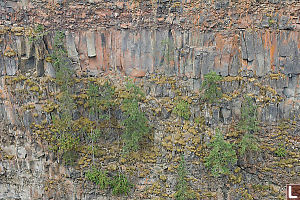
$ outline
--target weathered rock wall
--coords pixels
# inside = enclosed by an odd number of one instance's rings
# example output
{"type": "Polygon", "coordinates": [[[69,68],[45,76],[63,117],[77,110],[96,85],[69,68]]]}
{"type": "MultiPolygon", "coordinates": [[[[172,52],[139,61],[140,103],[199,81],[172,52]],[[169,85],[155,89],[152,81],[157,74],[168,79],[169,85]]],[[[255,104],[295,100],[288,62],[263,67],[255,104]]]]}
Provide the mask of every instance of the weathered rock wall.
{"type": "MultiPolygon", "coordinates": [[[[214,178],[210,174],[208,168],[204,166],[204,157],[208,155],[207,145],[214,134],[214,127],[219,126],[227,139],[232,142],[237,142],[241,134],[236,128],[236,123],[231,121],[238,121],[240,117],[240,106],[235,100],[225,101],[218,105],[206,108],[199,99],[199,94],[191,91],[189,87],[189,81],[159,75],[145,80],[138,80],[147,95],[145,99],[140,106],[147,116],[152,126],[152,139],[143,143],[143,149],[127,156],[123,155],[119,138],[122,134],[122,129],[113,126],[110,132],[103,135],[99,141],[95,158],[96,166],[115,175],[119,170],[126,174],[135,185],[128,196],[124,196],[123,199],[151,199],[156,198],[173,199],[176,188],[177,177],[176,168],[179,163],[180,155],[184,155],[187,165],[188,181],[196,195],[196,199],[245,199],[250,198],[267,200],[283,198],[285,193],[285,183],[299,182],[299,120],[288,120],[270,124],[260,122],[260,130],[254,134],[259,140],[259,147],[263,150],[256,153],[252,153],[239,157],[237,165],[232,166],[230,175],[214,178]],[[177,117],[172,111],[176,103],[175,96],[186,100],[189,104],[192,115],[190,120],[183,120],[177,117]],[[287,153],[283,159],[279,157],[274,153],[283,142],[287,153]],[[228,113],[228,104],[234,105],[232,117],[228,113]]],[[[52,117],[56,112],[58,102],[55,96],[59,95],[59,91],[53,79],[45,77],[34,77],[27,73],[27,76],[8,76],[1,78],[1,93],[0,176],[0,199],[119,199],[111,195],[110,191],[102,191],[83,177],[92,164],[92,156],[88,149],[89,143],[83,143],[76,153],[79,157],[74,167],[65,166],[59,158],[50,149],[52,134],[48,127],[52,124],[52,117]]],[[[108,75],[104,78],[81,78],[76,79],[74,99],[77,109],[73,112],[75,120],[83,124],[88,118],[88,109],[84,106],[87,99],[85,93],[89,81],[101,83],[109,78],[116,88],[117,103],[124,97],[124,80],[118,76],[108,75]]],[[[113,115],[120,115],[120,110],[113,115]]]]}
{"type": "MultiPolygon", "coordinates": [[[[72,61],[78,76],[100,76],[111,72],[136,77],[140,77],[161,74],[180,77],[189,82],[190,90],[199,91],[204,75],[210,71],[215,71],[222,75],[227,80],[223,90],[230,96],[233,91],[239,91],[237,97],[246,92],[253,94],[259,103],[268,105],[264,108],[266,113],[262,120],[276,121],[276,119],[286,118],[299,115],[300,89],[299,85],[300,63],[300,32],[284,30],[278,31],[262,30],[258,31],[242,30],[237,34],[222,32],[215,33],[211,32],[168,30],[163,29],[155,30],[144,29],[140,31],[106,29],[73,32],[66,31],[65,43],[68,54],[72,61]],[[239,86],[229,80],[236,80],[238,84],[245,83],[248,88],[239,90],[239,86]]],[[[0,45],[3,53],[0,58],[2,76],[7,75],[25,74],[31,72],[39,76],[54,76],[54,70],[49,57],[52,51],[53,41],[53,32],[48,33],[41,42],[29,42],[30,29],[19,27],[6,28],[2,27],[2,41],[0,45]]],[[[158,92],[158,96],[163,95],[158,92]]]]}
{"type": "MultiPolygon", "coordinates": [[[[112,78],[117,88],[122,86],[123,75],[132,76],[141,84],[146,94],[146,100],[141,105],[153,125],[153,144],[145,144],[145,150],[124,159],[121,155],[120,145],[114,136],[101,142],[100,154],[96,156],[97,163],[113,174],[120,170],[127,174],[136,186],[125,199],[172,199],[176,188],[176,167],[183,152],[186,160],[189,182],[192,188],[197,194],[197,199],[284,199],[286,183],[299,183],[299,168],[300,60],[300,1],[191,1],[127,2],[88,0],[90,1],[44,1],[0,1],[0,119],[1,123],[0,144],[0,199],[119,199],[108,193],[101,191],[84,179],[84,173],[91,164],[91,155],[81,150],[76,168],[64,166],[54,153],[50,153],[46,135],[42,135],[46,125],[51,124],[54,97],[59,91],[53,81],[48,77],[56,77],[50,57],[53,49],[53,37],[56,31],[62,31],[66,34],[64,43],[76,73],[78,84],[75,88],[77,100],[84,101],[80,96],[90,76],[112,78]],[[244,94],[249,94],[255,98],[258,106],[258,117],[262,128],[255,134],[259,139],[262,152],[239,159],[238,164],[232,168],[230,176],[214,178],[209,175],[209,170],[204,166],[203,159],[208,153],[207,144],[213,136],[213,127],[221,127],[228,141],[236,141],[241,137],[236,129],[236,123],[240,118],[241,99],[244,94]],[[222,84],[223,97],[221,103],[207,108],[199,102],[199,91],[203,76],[210,71],[216,71],[224,77],[222,84]],[[176,97],[181,96],[189,103],[192,114],[190,121],[182,121],[172,114],[176,97]],[[42,39],[30,42],[35,24],[42,24],[45,28],[42,39]],[[287,151],[284,158],[278,158],[274,152],[279,148],[279,144],[284,144],[287,151]]],[[[78,109],[74,116],[86,116],[85,108],[78,102],[78,109]]],[[[115,131],[118,136],[122,133],[115,131]]]]}

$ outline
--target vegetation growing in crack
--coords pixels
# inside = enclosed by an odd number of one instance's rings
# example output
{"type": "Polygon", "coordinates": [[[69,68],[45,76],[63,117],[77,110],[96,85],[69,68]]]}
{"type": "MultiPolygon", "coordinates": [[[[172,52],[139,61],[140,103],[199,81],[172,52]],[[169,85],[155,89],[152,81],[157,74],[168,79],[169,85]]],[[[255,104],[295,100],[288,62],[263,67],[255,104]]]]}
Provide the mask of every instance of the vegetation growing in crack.
{"type": "Polygon", "coordinates": [[[194,192],[189,189],[188,183],[186,180],[187,176],[186,165],[185,160],[183,155],[181,155],[181,158],[179,167],[177,169],[178,178],[177,179],[176,190],[177,190],[174,196],[176,200],[186,200],[195,198],[195,196],[194,192]]]}
{"type": "Polygon", "coordinates": [[[244,154],[248,151],[255,151],[255,152],[259,150],[257,140],[253,135],[249,134],[245,134],[242,138],[239,144],[238,143],[239,148],[239,152],[243,155],[244,154]]]}
{"type": "Polygon", "coordinates": [[[205,166],[211,169],[212,174],[216,177],[221,175],[224,174],[228,174],[229,170],[228,166],[231,164],[235,164],[237,160],[237,158],[235,150],[233,149],[233,145],[228,142],[225,141],[224,138],[219,129],[216,129],[216,134],[211,143],[207,145],[211,148],[209,155],[205,159],[205,166]]]}
{"type": "Polygon", "coordinates": [[[220,87],[220,83],[223,78],[215,72],[211,71],[213,72],[207,73],[209,74],[204,75],[204,80],[202,86],[202,90],[204,90],[204,94],[203,96],[204,100],[211,104],[213,103],[217,103],[222,96],[222,92],[220,87]]]}
{"type": "Polygon", "coordinates": [[[244,98],[241,109],[241,119],[238,125],[239,129],[244,132],[247,133],[252,134],[260,129],[258,129],[257,111],[257,107],[253,100],[252,101],[251,97],[245,95],[244,98]]]}
{"type": "Polygon", "coordinates": [[[76,158],[76,153],[75,153],[79,144],[79,138],[78,133],[74,132],[73,127],[74,123],[72,115],[74,109],[76,109],[76,105],[71,97],[70,93],[68,91],[64,91],[66,92],[63,92],[61,97],[59,100],[58,114],[53,116],[53,123],[54,129],[51,130],[55,133],[54,134],[56,139],[56,145],[54,146],[58,151],[59,154],[61,154],[66,164],[72,164],[75,162],[76,158]]]}
{"type": "Polygon", "coordinates": [[[114,101],[115,98],[114,93],[114,89],[111,84],[107,81],[99,89],[99,86],[95,84],[90,82],[88,86],[87,95],[87,100],[86,107],[90,108],[89,109],[89,114],[94,115],[97,117],[97,121],[99,119],[104,119],[109,120],[111,117],[110,111],[112,110],[115,104],[114,101]],[[107,113],[102,113],[102,111],[107,111],[107,113]]]}
{"type": "Polygon", "coordinates": [[[111,183],[111,179],[108,176],[106,171],[102,171],[95,168],[93,168],[87,172],[86,173],[85,175],[87,179],[93,182],[97,185],[98,185],[101,190],[108,189],[111,183]]]}
{"type": "Polygon", "coordinates": [[[132,81],[128,81],[126,85],[127,97],[126,96],[122,102],[122,108],[124,112],[124,118],[125,118],[122,122],[123,127],[124,125],[124,132],[122,136],[123,136],[124,144],[123,149],[125,153],[127,153],[131,151],[135,151],[139,149],[139,145],[143,136],[147,135],[149,133],[150,129],[148,125],[148,120],[144,113],[140,110],[139,105],[139,101],[141,101],[144,96],[144,94],[139,87],[135,85],[132,81]]]}
{"type": "Polygon", "coordinates": [[[250,151],[258,151],[258,143],[256,138],[253,134],[260,129],[258,129],[257,112],[257,107],[253,101],[250,97],[245,95],[241,110],[241,119],[239,122],[238,126],[239,130],[243,132],[244,134],[239,144],[240,152],[241,154],[245,154],[245,152],[250,151]]]}
{"type": "Polygon", "coordinates": [[[45,36],[49,33],[46,31],[45,32],[45,27],[41,24],[37,24],[34,29],[32,33],[29,37],[29,42],[34,43],[34,42],[38,42],[42,40],[44,36],[45,36]]]}
{"type": "Polygon", "coordinates": [[[62,157],[66,164],[73,164],[77,158],[76,154],[77,148],[79,144],[80,138],[78,132],[73,130],[74,123],[73,118],[73,112],[77,107],[72,97],[73,92],[71,87],[73,82],[72,73],[73,73],[69,66],[69,64],[63,41],[64,37],[64,32],[56,32],[54,39],[53,51],[51,56],[55,70],[56,74],[56,80],[60,87],[61,94],[57,97],[58,101],[58,113],[53,116],[53,123],[54,129],[51,130],[54,132],[55,137],[54,141],[54,147],[62,157]]]}
{"type": "Polygon", "coordinates": [[[121,173],[119,173],[113,177],[111,181],[112,193],[114,195],[128,195],[128,194],[133,186],[134,185],[130,183],[125,175],[121,173]]]}
{"type": "Polygon", "coordinates": [[[54,38],[53,51],[51,55],[51,60],[53,64],[55,70],[56,80],[57,84],[60,85],[60,90],[65,91],[71,88],[74,82],[74,80],[71,76],[75,73],[74,72],[70,67],[70,63],[71,63],[68,57],[67,58],[67,53],[64,47],[64,38],[65,36],[63,32],[60,31],[56,32],[54,38]]]}
{"type": "Polygon", "coordinates": [[[107,189],[111,189],[113,195],[128,195],[128,194],[133,186],[134,185],[130,183],[125,175],[121,173],[116,174],[113,178],[109,177],[107,171],[103,171],[93,167],[92,169],[86,172],[85,177],[90,181],[98,185],[101,190],[107,189]]]}
{"type": "Polygon", "coordinates": [[[276,155],[276,156],[281,157],[285,157],[287,153],[287,151],[284,145],[285,144],[279,144],[274,152],[276,155]]]}
{"type": "Polygon", "coordinates": [[[186,120],[188,120],[190,117],[191,113],[188,102],[183,100],[179,100],[181,101],[177,101],[175,106],[173,110],[173,113],[180,117],[181,117],[186,120]]]}

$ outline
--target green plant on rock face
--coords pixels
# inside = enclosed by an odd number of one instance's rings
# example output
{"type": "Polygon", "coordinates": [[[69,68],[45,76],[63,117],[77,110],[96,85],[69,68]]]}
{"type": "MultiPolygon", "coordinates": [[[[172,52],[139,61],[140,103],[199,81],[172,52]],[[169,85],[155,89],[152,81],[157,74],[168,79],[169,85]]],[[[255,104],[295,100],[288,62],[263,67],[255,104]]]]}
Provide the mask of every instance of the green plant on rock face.
{"type": "Polygon", "coordinates": [[[120,195],[124,194],[127,195],[130,191],[130,190],[133,186],[128,180],[126,176],[120,173],[113,177],[113,178],[111,182],[112,192],[113,195],[120,195]]]}
{"type": "Polygon", "coordinates": [[[239,144],[240,152],[241,154],[245,154],[246,151],[257,151],[259,150],[257,140],[253,135],[249,134],[246,133],[243,137],[240,143],[239,144]]]}
{"type": "Polygon", "coordinates": [[[102,88],[101,97],[101,106],[104,110],[108,110],[112,108],[115,104],[114,99],[114,95],[115,91],[110,82],[108,81],[107,80],[102,88]]]}
{"type": "Polygon", "coordinates": [[[64,38],[65,36],[63,32],[59,31],[55,33],[54,40],[53,51],[51,55],[51,59],[55,70],[56,76],[56,82],[62,87],[60,87],[62,91],[66,91],[67,90],[72,86],[73,82],[72,74],[74,74],[73,70],[71,70],[70,65],[71,62],[67,56],[67,53],[64,47],[64,38]]]}
{"type": "Polygon", "coordinates": [[[114,100],[114,89],[108,81],[100,88],[95,84],[93,83],[89,83],[89,87],[87,91],[88,98],[87,105],[89,108],[89,112],[92,114],[100,114],[100,118],[103,119],[109,120],[111,116],[110,115],[110,111],[114,106],[115,105],[114,100]],[[109,111],[108,114],[102,114],[101,115],[101,111],[109,111]]]}
{"type": "Polygon", "coordinates": [[[191,112],[189,108],[189,105],[187,101],[182,100],[177,102],[175,108],[174,106],[173,113],[174,113],[178,116],[184,118],[186,120],[188,120],[190,118],[191,112]]]}
{"type": "Polygon", "coordinates": [[[62,94],[61,98],[59,100],[58,114],[53,116],[52,121],[53,121],[53,125],[55,129],[54,133],[56,137],[56,139],[53,145],[54,146],[56,147],[58,153],[62,155],[62,157],[66,164],[73,164],[76,159],[76,151],[79,144],[80,139],[76,132],[73,131],[73,126],[74,122],[72,118],[72,113],[75,108],[76,110],[76,105],[71,97],[69,91],[64,91],[62,94]]]}
{"type": "Polygon", "coordinates": [[[208,101],[210,103],[216,103],[222,96],[222,92],[220,86],[220,82],[222,79],[222,77],[215,72],[211,72],[205,75],[204,76],[204,80],[202,86],[203,91],[204,89],[204,100],[208,101]]]}
{"type": "Polygon", "coordinates": [[[223,136],[219,130],[215,131],[217,132],[214,138],[210,144],[207,146],[211,147],[211,149],[208,157],[205,158],[205,166],[210,168],[212,172],[212,174],[216,177],[221,175],[222,174],[227,174],[229,171],[228,166],[231,164],[235,164],[237,160],[237,158],[235,150],[233,149],[233,145],[225,141],[223,136]]]}
{"type": "Polygon", "coordinates": [[[92,130],[94,129],[92,129],[90,133],[89,132],[88,137],[91,143],[91,145],[89,145],[89,150],[93,151],[92,152],[93,163],[94,165],[95,155],[95,150],[96,152],[94,145],[97,141],[98,139],[101,135],[101,130],[99,129],[92,130]]]}
{"type": "Polygon", "coordinates": [[[238,125],[238,127],[241,131],[252,134],[253,133],[259,130],[258,126],[257,115],[257,107],[253,101],[249,96],[244,96],[244,99],[241,110],[241,119],[238,125]]]}
{"type": "Polygon", "coordinates": [[[93,182],[97,185],[98,185],[101,190],[109,188],[111,180],[110,179],[107,175],[107,173],[106,171],[102,171],[95,168],[93,168],[93,169],[87,172],[86,173],[85,175],[87,179],[93,182]]]}
{"type": "Polygon", "coordinates": [[[177,168],[178,180],[177,178],[176,190],[177,190],[174,196],[176,200],[182,200],[193,199],[195,196],[194,192],[190,190],[189,191],[188,183],[186,180],[186,175],[187,175],[185,163],[184,157],[185,156],[181,155],[181,159],[179,167],[177,168]]]}
{"type": "Polygon", "coordinates": [[[34,29],[32,34],[29,38],[29,42],[34,42],[42,40],[44,36],[45,36],[49,33],[46,31],[45,30],[45,29],[43,25],[42,24],[38,24],[34,29]]]}
{"type": "Polygon", "coordinates": [[[100,99],[99,101],[100,90],[98,86],[93,83],[89,83],[88,86],[87,95],[88,97],[87,104],[89,108],[89,112],[92,114],[99,113],[101,111],[100,108],[100,99]]]}
{"type": "Polygon", "coordinates": [[[279,157],[285,157],[287,152],[286,147],[285,149],[284,144],[280,144],[276,149],[274,153],[279,157]]]}
{"type": "Polygon", "coordinates": [[[150,129],[148,126],[148,120],[144,113],[140,110],[139,106],[139,102],[144,95],[140,89],[140,88],[135,85],[131,82],[129,81],[126,86],[128,97],[123,100],[122,102],[122,106],[124,113],[123,112],[125,119],[121,122],[124,127],[124,131],[123,135],[124,145],[123,149],[125,153],[127,153],[131,151],[135,151],[139,149],[139,144],[143,136],[144,136],[149,133],[150,129]]]}

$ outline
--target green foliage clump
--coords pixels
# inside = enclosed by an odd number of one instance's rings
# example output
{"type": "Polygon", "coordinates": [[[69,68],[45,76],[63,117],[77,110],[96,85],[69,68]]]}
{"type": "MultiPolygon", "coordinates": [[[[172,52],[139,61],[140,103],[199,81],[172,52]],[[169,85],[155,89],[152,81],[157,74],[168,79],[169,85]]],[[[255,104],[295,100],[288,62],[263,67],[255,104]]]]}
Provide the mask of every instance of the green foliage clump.
{"type": "Polygon", "coordinates": [[[98,185],[101,190],[109,188],[111,180],[110,179],[107,175],[107,173],[106,171],[102,171],[95,168],[93,168],[93,169],[87,172],[86,173],[85,175],[87,179],[93,182],[97,185],[98,185]]]}
{"type": "Polygon", "coordinates": [[[98,185],[101,190],[107,189],[111,189],[113,195],[128,195],[128,194],[133,186],[134,185],[130,183],[125,175],[121,173],[119,173],[113,177],[111,178],[108,176],[106,171],[99,170],[93,167],[91,171],[90,169],[85,175],[88,180],[93,182],[97,185],[98,185]]]}
{"type": "Polygon", "coordinates": [[[43,25],[41,24],[37,24],[39,25],[36,25],[31,36],[29,38],[29,42],[37,42],[43,39],[43,37],[47,35],[48,33],[49,32],[45,31],[45,29],[43,25]]]}
{"type": "Polygon", "coordinates": [[[63,32],[59,31],[55,33],[54,40],[53,51],[51,55],[51,59],[55,70],[56,76],[56,81],[61,87],[59,88],[63,91],[65,91],[71,88],[71,87],[74,82],[72,75],[74,73],[69,66],[71,62],[67,56],[67,52],[64,47],[64,38],[65,36],[63,32]]]}
{"type": "Polygon", "coordinates": [[[217,103],[218,101],[222,96],[222,92],[220,86],[220,82],[222,79],[222,77],[215,72],[211,72],[205,75],[204,76],[204,81],[202,85],[202,89],[204,89],[204,100],[208,101],[210,103],[217,103]]]}
{"type": "Polygon", "coordinates": [[[89,110],[90,114],[97,114],[97,115],[101,114],[100,116],[101,119],[109,119],[111,115],[103,114],[102,115],[100,111],[109,110],[115,105],[114,100],[114,89],[108,81],[102,86],[104,87],[99,88],[99,86],[93,83],[89,83],[87,94],[88,98],[87,103],[88,108],[89,106],[89,110]]]}
{"type": "Polygon", "coordinates": [[[285,157],[287,152],[287,151],[283,144],[280,144],[276,149],[274,153],[279,157],[285,157]]]}
{"type": "Polygon", "coordinates": [[[179,167],[177,169],[178,178],[177,181],[176,190],[177,190],[174,196],[176,200],[182,200],[193,199],[195,196],[194,192],[190,190],[189,191],[188,183],[186,180],[186,176],[187,174],[184,157],[185,156],[181,155],[181,159],[179,167]]]}
{"type": "Polygon", "coordinates": [[[73,71],[69,67],[70,63],[66,52],[64,48],[64,32],[56,32],[54,38],[53,53],[52,51],[51,58],[55,69],[56,75],[56,81],[60,86],[61,93],[58,99],[58,114],[54,115],[52,120],[54,128],[53,130],[55,137],[53,144],[54,148],[62,157],[66,164],[70,164],[74,163],[76,159],[76,152],[79,145],[80,139],[78,133],[74,132],[73,127],[74,123],[73,118],[73,112],[76,108],[76,105],[72,97],[72,87],[73,80],[72,75],[73,71]]]}
{"type": "Polygon", "coordinates": [[[226,174],[230,171],[229,170],[228,168],[229,164],[233,164],[236,163],[237,159],[236,153],[234,149],[233,150],[233,145],[225,141],[223,136],[220,132],[218,129],[213,141],[207,146],[211,147],[211,150],[208,157],[205,158],[205,166],[211,168],[212,172],[212,174],[216,177],[221,175],[222,174],[226,174]]]}
{"type": "Polygon", "coordinates": [[[246,151],[258,151],[258,144],[257,140],[253,134],[255,132],[259,130],[258,126],[257,115],[257,107],[253,101],[249,96],[245,96],[244,99],[241,110],[241,119],[239,122],[238,127],[240,131],[244,132],[244,134],[239,144],[241,154],[245,154],[246,151]]]}
{"type": "Polygon", "coordinates": [[[189,105],[187,101],[182,100],[177,102],[175,108],[174,106],[173,113],[174,113],[178,116],[184,118],[186,120],[188,120],[190,118],[191,112],[189,108],[189,105]]]}
{"type": "Polygon", "coordinates": [[[56,137],[55,136],[56,139],[54,144],[55,148],[58,152],[58,153],[62,155],[64,160],[66,164],[73,164],[76,159],[76,150],[79,144],[79,136],[72,129],[74,122],[72,119],[72,112],[76,107],[75,103],[73,101],[68,92],[64,92],[60,100],[59,109],[58,107],[59,114],[53,116],[53,120],[52,118],[54,128],[53,130],[56,137]]]}
{"type": "Polygon", "coordinates": [[[253,135],[249,134],[246,133],[243,137],[240,143],[239,144],[240,152],[241,154],[245,154],[246,151],[257,151],[259,150],[257,142],[257,140],[253,135]]]}
{"type": "Polygon", "coordinates": [[[144,113],[140,110],[139,106],[139,102],[144,96],[144,95],[140,88],[135,85],[132,81],[128,81],[126,87],[127,92],[127,96],[122,102],[122,108],[124,112],[124,114],[123,112],[125,119],[121,122],[125,129],[123,135],[124,145],[123,149],[125,153],[127,153],[131,151],[135,151],[139,149],[139,144],[143,136],[144,136],[149,133],[150,129],[148,125],[148,120],[144,113]]]}
{"type": "Polygon", "coordinates": [[[112,181],[111,179],[112,194],[115,195],[120,195],[125,194],[127,195],[130,191],[130,190],[133,186],[128,180],[126,176],[120,173],[113,177],[112,181]]]}
{"type": "Polygon", "coordinates": [[[243,102],[241,110],[241,119],[238,125],[239,129],[244,132],[249,133],[253,133],[258,130],[257,111],[257,107],[253,101],[249,96],[244,96],[245,100],[243,102]]]}

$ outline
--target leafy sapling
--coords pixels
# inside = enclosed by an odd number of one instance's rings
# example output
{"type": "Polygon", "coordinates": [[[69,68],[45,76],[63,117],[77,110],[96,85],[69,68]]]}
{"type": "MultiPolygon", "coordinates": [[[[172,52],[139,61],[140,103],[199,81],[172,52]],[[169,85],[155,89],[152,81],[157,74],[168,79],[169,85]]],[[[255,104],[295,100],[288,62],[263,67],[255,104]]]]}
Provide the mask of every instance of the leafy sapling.
{"type": "Polygon", "coordinates": [[[204,89],[204,100],[211,104],[213,103],[217,103],[222,96],[222,91],[220,87],[220,83],[223,78],[215,72],[211,72],[205,75],[204,76],[204,80],[202,86],[203,91],[204,89]]]}
{"type": "Polygon", "coordinates": [[[177,179],[176,190],[177,190],[174,196],[176,200],[184,200],[193,199],[195,196],[194,192],[189,189],[188,183],[186,180],[187,173],[186,169],[186,165],[185,160],[183,155],[181,155],[181,158],[179,166],[177,169],[178,178],[177,179]]]}
{"type": "Polygon", "coordinates": [[[237,158],[235,150],[233,149],[233,145],[228,142],[225,141],[224,138],[219,129],[216,129],[216,134],[211,143],[208,145],[211,149],[209,154],[210,155],[205,158],[205,166],[211,169],[212,173],[215,177],[219,176],[223,174],[228,174],[229,170],[228,166],[231,164],[235,164],[237,162],[237,158]]]}

